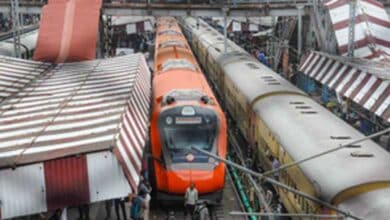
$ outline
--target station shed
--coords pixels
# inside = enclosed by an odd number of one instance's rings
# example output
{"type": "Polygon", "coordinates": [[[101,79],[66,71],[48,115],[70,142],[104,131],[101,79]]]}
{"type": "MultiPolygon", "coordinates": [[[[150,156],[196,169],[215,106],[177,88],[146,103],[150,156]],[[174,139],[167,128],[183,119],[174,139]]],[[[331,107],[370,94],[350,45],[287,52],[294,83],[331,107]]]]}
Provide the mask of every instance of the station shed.
{"type": "Polygon", "coordinates": [[[0,203],[1,218],[6,219],[51,211],[65,207],[82,205],[126,196],[130,193],[136,193],[141,169],[141,161],[147,139],[151,91],[150,80],[151,76],[143,55],[135,54],[119,57],[89,61],[60,64],[55,65],[41,62],[28,61],[5,57],[0,57],[0,203]]]}

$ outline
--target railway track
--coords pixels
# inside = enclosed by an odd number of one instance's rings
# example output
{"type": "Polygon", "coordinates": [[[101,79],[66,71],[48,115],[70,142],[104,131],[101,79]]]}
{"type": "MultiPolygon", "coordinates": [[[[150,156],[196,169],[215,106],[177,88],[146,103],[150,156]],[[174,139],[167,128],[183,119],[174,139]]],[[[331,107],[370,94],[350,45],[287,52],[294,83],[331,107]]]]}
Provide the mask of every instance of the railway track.
{"type": "MultiPolygon", "coordinates": [[[[223,198],[221,204],[208,207],[210,212],[213,220],[245,220],[245,217],[235,216],[229,216],[230,211],[243,210],[241,202],[239,197],[235,188],[229,172],[225,172],[228,174],[225,177],[225,186],[223,194],[223,198]]],[[[161,220],[168,219],[169,213],[173,211],[175,219],[180,220],[185,220],[184,211],[184,205],[180,203],[169,205],[164,205],[158,202],[159,201],[155,201],[151,204],[150,219],[157,220],[161,220]]],[[[188,215],[186,219],[190,219],[188,215]]]]}
{"type": "MultiPolygon", "coordinates": [[[[257,201],[242,201],[236,189],[235,190],[240,201],[241,205],[241,210],[248,212],[257,212],[261,210],[267,212],[280,212],[284,208],[278,201],[278,197],[275,190],[270,184],[264,183],[259,183],[257,179],[253,178],[251,175],[238,171],[238,175],[240,176],[243,186],[244,194],[248,197],[250,193],[250,189],[253,189],[257,201]],[[268,198],[264,198],[266,194],[268,198]]],[[[228,143],[229,147],[228,154],[234,162],[250,169],[253,168],[252,164],[247,164],[247,149],[248,143],[235,124],[235,121],[227,110],[222,94],[217,88],[216,84],[209,78],[206,69],[200,64],[203,72],[205,76],[224,112],[227,119],[228,135],[228,143]]],[[[239,219],[258,219],[254,216],[248,216],[246,217],[242,217],[239,219]]],[[[258,171],[262,171],[264,167],[257,167],[258,171]]],[[[231,170],[228,171],[229,175],[231,175],[231,170]]],[[[199,60],[199,59],[195,53],[195,57],[199,60]]],[[[274,219],[271,216],[270,220],[274,219]]],[[[288,219],[287,217],[282,219],[288,219]]]]}

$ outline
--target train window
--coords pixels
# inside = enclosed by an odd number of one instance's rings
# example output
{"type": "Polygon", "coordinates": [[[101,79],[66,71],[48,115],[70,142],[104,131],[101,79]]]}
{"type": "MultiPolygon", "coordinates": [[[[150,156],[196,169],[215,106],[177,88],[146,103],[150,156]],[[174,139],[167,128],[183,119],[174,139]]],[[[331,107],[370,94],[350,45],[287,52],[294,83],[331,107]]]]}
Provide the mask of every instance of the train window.
{"type": "Polygon", "coordinates": [[[174,30],[166,30],[159,32],[159,35],[180,35],[180,33],[174,30]]]}
{"type": "Polygon", "coordinates": [[[262,76],[259,78],[266,79],[273,78],[273,76],[262,76]]]}
{"type": "Polygon", "coordinates": [[[298,203],[301,204],[302,204],[303,197],[296,194],[294,194],[296,199],[298,200],[298,203]],[[297,197],[298,197],[299,198],[297,198],[297,197]]]}
{"type": "Polygon", "coordinates": [[[177,47],[186,48],[185,44],[183,42],[173,41],[168,41],[164,42],[160,44],[159,43],[159,48],[173,47],[173,46],[177,47]]]}
{"type": "Polygon", "coordinates": [[[193,71],[196,71],[196,67],[191,63],[186,60],[182,59],[171,59],[162,64],[162,71],[166,71],[170,69],[177,68],[182,68],[189,69],[193,71]]]}
{"type": "Polygon", "coordinates": [[[252,63],[246,63],[246,65],[252,69],[260,69],[256,64],[252,63]]]}
{"type": "Polygon", "coordinates": [[[164,96],[164,103],[167,102],[167,98],[169,97],[173,97],[175,101],[176,100],[200,100],[205,94],[201,92],[198,90],[194,90],[190,89],[186,90],[182,89],[184,90],[174,90],[164,96]]]}
{"type": "Polygon", "coordinates": [[[268,85],[282,85],[278,82],[274,82],[276,83],[268,83],[268,85]]]}
{"type": "Polygon", "coordinates": [[[223,38],[219,37],[218,36],[217,40],[222,41],[223,41],[223,38]]]}

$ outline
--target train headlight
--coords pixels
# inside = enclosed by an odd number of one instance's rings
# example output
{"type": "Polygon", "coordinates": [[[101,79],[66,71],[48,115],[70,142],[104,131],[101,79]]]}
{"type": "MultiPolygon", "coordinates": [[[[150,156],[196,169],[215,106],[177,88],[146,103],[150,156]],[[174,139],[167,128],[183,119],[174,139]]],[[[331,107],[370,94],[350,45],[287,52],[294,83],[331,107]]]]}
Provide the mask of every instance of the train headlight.
{"type": "Polygon", "coordinates": [[[184,116],[191,116],[195,115],[195,109],[191,106],[186,106],[182,108],[181,114],[184,116]]]}
{"type": "Polygon", "coordinates": [[[171,116],[167,116],[166,119],[166,123],[167,125],[171,125],[173,121],[173,120],[171,116]]]}

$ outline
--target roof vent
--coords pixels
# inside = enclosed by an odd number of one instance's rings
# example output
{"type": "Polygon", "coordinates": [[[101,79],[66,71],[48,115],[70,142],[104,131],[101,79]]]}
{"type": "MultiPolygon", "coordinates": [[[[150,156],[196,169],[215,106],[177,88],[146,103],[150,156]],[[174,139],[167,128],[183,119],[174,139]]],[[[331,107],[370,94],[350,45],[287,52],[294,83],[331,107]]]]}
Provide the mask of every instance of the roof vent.
{"type": "Polygon", "coordinates": [[[295,106],[296,109],[311,109],[311,107],[309,106],[295,106]]]}
{"type": "Polygon", "coordinates": [[[302,111],[299,113],[304,114],[316,114],[319,112],[315,111],[302,111]]]}
{"type": "Polygon", "coordinates": [[[345,148],[361,148],[361,145],[356,145],[352,144],[350,145],[346,145],[345,148]]]}
{"type": "Polygon", "coordinates": [[[304,102],[300,101],[292,101],[294,102],[290,102],[289,104],[294,105],[306,104],[304,102]]]}
{"type": "Polygon", "coordinates": [[[256,64],[252,63],[246,63],[246,65],[252,69],[260,69],[256,64]]]}
{"type": "Polygon", "coordinates": [[[366,152],[356,151],[354,153],[353,151],[350,155],[353,157],[374,157],[374,154],[366,152]]]}
{"type": "Polygon", "coordinates": [[[344,140],[351,139],[351,137],[349,136],[330,136],[331,139],[340,140],[344,140]]]}

